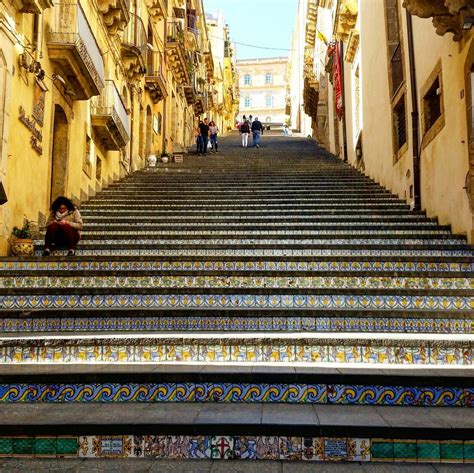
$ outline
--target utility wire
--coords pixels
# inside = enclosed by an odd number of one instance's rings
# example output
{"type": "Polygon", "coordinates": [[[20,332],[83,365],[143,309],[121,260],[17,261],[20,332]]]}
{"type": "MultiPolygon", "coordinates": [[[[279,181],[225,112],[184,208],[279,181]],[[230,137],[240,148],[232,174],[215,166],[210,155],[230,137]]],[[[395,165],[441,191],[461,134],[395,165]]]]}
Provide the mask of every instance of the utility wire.
{"type": "MultiPolygon", "coordinates": [[[[232,43],[244,46],[260,49],[269,50],[290,51],[294,51],[293,49],[283,48],[278,48],[262,46],[235,41],[229,40],[232,43]]],[[[228,41],[226,39],[210,34],[208,36],[224,41],[228,41]]]]}

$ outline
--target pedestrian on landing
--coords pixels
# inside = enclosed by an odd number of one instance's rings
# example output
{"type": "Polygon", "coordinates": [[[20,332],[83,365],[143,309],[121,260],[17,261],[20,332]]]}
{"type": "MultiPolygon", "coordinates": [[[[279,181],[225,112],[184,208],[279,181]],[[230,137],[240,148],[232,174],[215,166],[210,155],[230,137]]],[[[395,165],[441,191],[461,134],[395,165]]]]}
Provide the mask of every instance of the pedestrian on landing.
{"type": "Polygon", "coordinates": [[[201,119],[198,123],[197,127],[195,128],[194,133],[196,144],[196,154],[199,154],[201,149],[201,137],[199,125],[202,123],[201,119]]]}
{"type": "Polygon", "coordinates": [[[199,125],[199,129],[201,137],[200,144],[200,149],[198,150],[198,154],[205,155],[207,154],[207,149],[210,132],[209,131],[208,118],[205,118],[199,125]]]}
{"type": "Polygon", "coordinates": [[[51,209],[51,213],[46,223],[46,229],[45,242],[43,256],[49,256],[54,247],[66,247],[68,250],[67,256],[74,256],[77,244],[80,239],[80,232],[83,226],[82,216],[71,200],[63,196],[59,196],[52,204],[51,209]]]}
{"type": "Polygon", "coordinates": [[[242,139],[242,147],[248,147],[248,139],[250,132],[250,128],[249,124],[247,120],[245,120],[241,123],[240,130],[240,131],[242,139]]]}
{"type": "Polygon", "coordinates": [[[253,146],[259,148],[260,146],[260,137],[262,132],[263,134],[263,127],[262,123],[258,120],[257,116],[254,121],[252,123],[252,127],[251,127],[253,138],[253,146]]]}
{"type": "Polygon", "coordinates": [[[217,126],[214,121],[211,121],[209,125],[210,138],[211,146],[211,152],[213,149],[216,154],[218,151],[218,143],[217,138],[219,131],[218,127],[217,126]]]}

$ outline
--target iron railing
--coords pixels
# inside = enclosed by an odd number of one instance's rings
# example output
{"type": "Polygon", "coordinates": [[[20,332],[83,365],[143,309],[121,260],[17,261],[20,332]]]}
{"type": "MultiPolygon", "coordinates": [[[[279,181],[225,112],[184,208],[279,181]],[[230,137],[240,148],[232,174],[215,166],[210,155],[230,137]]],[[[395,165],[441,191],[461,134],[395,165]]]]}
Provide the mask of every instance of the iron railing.
{"type": "Polygon", "coordinates": [[[113,80],[106,80],[104,89],[102,91],[100,96],[93,97],[91,100],[91,109],[92,115],[105,116],[111,116],[126,143],[130,140],[130,124],[129,117],[120,95],[113,80]]]}
{"type": "Polygon", "coordinates": [[[122,40],[122,44],[144,57],[146,56],[147,44],[147,36],[145,27],[141,18],[137,15],[133,13],[130,13],[130,20],[125,29],[122,40]]]}
{"type": "Polygon", "coordinates": [[[102,86],[105,78],[103,59],[91,28],[79,3],[69,0],[64,0],[56,4],[52,13],[53,14],[50,31],[48,37],[48,43],[62,45],[74,45],[89,72],[93,77],[98,78],[102,86]]]}

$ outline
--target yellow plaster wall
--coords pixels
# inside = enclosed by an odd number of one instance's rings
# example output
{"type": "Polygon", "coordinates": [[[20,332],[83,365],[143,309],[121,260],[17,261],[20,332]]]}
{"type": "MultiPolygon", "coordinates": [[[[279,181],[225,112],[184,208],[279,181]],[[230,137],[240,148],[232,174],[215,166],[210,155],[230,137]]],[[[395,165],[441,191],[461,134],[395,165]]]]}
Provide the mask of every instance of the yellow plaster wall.
{"type": "MultiPolygon", "coordinates": [[[[440,224],[451,224],[454,232],[472,234],[472,219],[468,196],[464,189],[466,175],[469,169],[468,142],[464,72],[465,63],[470,44],[469,40],[459,43],[453,42],[451,33],[441,38],[436,35],[430,21],[414,18],[414,37],[416,57],[418,91],[422,88],[440,60],[442,67],[442,96],[445,114],[445,126],[433,140],[421,153],[421,184],[422,206],[430,217],[438,217],[440,224]],[[429,44],[429,48],[423,46],[429,44]]],[[[420,103],[423,98],[420,93],[420,103]]]]}

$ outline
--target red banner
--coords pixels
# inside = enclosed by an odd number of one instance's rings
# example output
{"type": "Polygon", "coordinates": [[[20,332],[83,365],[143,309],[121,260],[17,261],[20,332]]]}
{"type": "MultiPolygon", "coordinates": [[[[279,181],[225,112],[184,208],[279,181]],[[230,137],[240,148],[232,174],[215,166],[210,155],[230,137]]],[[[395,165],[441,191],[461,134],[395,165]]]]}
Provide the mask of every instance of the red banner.
{"type": "Polygon", "coordinates": [[[340,57],[339,46],[336,42],[335,46],[333,66],[334,87],[335,101],[336,113],[340,121],[343,116],[344,112],[343,101],[343,96],[341,74],[341,64],[340,57]]]}

